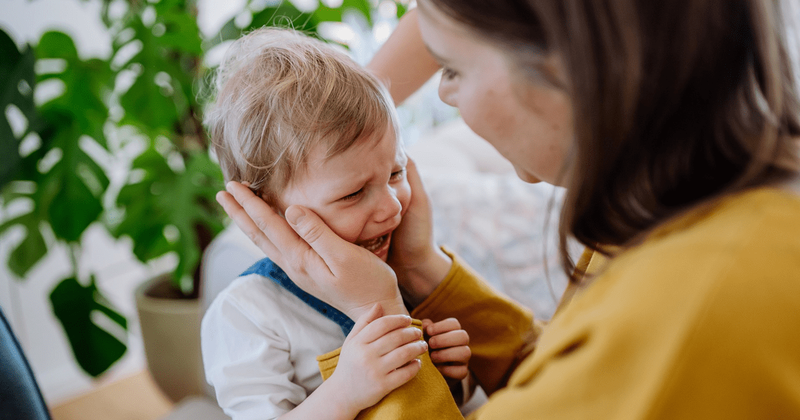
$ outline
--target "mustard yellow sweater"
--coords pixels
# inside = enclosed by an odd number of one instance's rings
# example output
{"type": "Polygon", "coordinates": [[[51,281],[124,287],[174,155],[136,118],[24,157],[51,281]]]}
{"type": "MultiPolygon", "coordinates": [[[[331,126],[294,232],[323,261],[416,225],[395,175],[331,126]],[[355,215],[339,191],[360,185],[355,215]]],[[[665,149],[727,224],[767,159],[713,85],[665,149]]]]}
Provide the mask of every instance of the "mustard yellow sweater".
{"type": "MultiPolygon", "coordinates": [[[[800,198],[787,192],[764,188],[721,199],[713,206],[690,213],[656,230],[640,245],[625,252],[610,261],[588,287],[578,292],[556,315],[541,335],[533,325],[530,312],[494,291],[457,258],[445,281],[411,315],[436,320],[454,316],[470,334],[473,357],[470,367],[490,397],[489,402],[470,418],[479,420],[552,419],[800,419],[800,198]]],[[[376,418],[457,419],[461,416],[448,404],[434,404],[414,413],[415,404],[429,395],[442,395],[441,380],[417,380],[402,396],[388,395],[399,415],[389,410],[376,418]]],[[[594,273],[600,260],[587,253],[582,262],[594,273]]],[[[380,403],[371,412],[381,412],[380,403]]],[[[422,369],[436,369],[428,363],[422,369]]]]}

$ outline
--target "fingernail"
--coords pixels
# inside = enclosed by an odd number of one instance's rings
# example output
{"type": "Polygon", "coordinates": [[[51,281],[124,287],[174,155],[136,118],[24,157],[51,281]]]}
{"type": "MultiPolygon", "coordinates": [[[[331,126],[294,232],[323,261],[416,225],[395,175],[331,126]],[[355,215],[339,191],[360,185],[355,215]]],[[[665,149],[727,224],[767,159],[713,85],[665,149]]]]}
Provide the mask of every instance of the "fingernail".
{"type": "Polygon", "coordinates": [[[233,183],[234,182],[230,181],[229,182],[225,184],[226,190],[226,191],[230,192],[232,191],[232,187],[233,183]]]}
{"type": "Polygon", "coordinates": [[[286,213],[286,218],[290,223],[294,225],[298,225],[302,221],[305,216],[305,212],[301,208],[297,207],[290,207],[286,213]]]}

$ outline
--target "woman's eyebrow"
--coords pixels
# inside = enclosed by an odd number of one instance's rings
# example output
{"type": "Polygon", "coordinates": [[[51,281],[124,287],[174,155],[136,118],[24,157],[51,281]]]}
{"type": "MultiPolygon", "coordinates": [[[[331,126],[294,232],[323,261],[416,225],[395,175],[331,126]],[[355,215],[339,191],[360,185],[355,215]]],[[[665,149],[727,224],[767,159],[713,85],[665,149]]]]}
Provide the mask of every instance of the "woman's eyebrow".
{"type": "Polygon", "coordinates": [[[449,60],[445,59],[433,51],[427,43],[424,43],[425,48],[434,59],[441,64],[447,63],[449,60]]]}

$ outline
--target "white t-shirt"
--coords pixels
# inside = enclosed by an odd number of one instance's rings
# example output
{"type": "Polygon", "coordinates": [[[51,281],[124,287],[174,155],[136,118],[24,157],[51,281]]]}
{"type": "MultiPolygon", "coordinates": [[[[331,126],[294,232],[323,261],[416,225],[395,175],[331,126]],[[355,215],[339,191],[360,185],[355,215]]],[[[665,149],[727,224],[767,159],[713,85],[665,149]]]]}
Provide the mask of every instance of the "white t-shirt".
{"type": "Polygon", "coordinates": [[[341,347],[344,341],[347,324],[353,322],[334,309],[317,301],[319,308],[325,307],[326,315],[314,309],[314,302],[308,303],[280,282],[289,278],[269,274],[277,267],[266,259],[259,262],[261,268],[236,279],[216,297],[203,318],[201,334],[203,360],[207,381],[214,387],[219,405],[233,420],[272,419],[291,411],[323,382],[315,357],[341,347]]]}

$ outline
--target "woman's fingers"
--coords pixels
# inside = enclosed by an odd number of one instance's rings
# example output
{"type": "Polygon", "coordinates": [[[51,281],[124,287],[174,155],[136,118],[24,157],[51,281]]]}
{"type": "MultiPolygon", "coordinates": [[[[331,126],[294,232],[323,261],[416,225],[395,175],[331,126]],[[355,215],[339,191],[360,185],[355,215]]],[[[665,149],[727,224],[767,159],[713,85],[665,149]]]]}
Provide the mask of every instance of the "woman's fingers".
{"type": "MultiPolygon", "coordinates": [[[[357,253],[359,248],[344,240],[333,232],[316,213],[299,205],[294,205],[287,208],[286,213],[286,219],[299,237],[304,241],[303,246],[312,248],[315,254],[319,256],[324,266],[305,266],[314,270],[322,270],[319,272],[309,271],[312,276],[317,275],[328,276],[332,275],[339,276],[337,268],[343,263],[342,258],[348,258],[342,251],[351,247],[357,253]]],[[[300,254],[302,247],[298,248],[293,247],[294,253],[300,254]]],[[[312,264],[313,261],[306,261],[312,264]]]]}
{"type": "Polygon", "coordinates": [[[412,203],[415,199],[419,202],[427,203],[427,198],[428,198],[414,160],[409,157],[406,169],[408,181],[412,191],[412,203]]]}
{"type": "Polygon", "coordinates": [[[330,304],[355,320],[377,303],[382,303],[385,313],[407,313],[398,290],[395,274],[387,264],[365,249],[343,240],[312,210],[295,205],[286,209],[286,220],[245,186],[236,182],[229,182],[226,187],[233,199],[224,193],[220,194],[220,201],[244,232],[279,266],[286,271],[289,276],[301,289],[330,304]]]}
{"type": "MultiPolygon", "coordinates": [[[[252,223],[243,220],[244,230],[251,238],[255,237],[261,239],[262,236],[281,253],[281,262],[275,261],[279,266],[283,267],[282,262],[287,262],[283,257],[288,249],[294,250],[300,247],[308,247],[283,218],[279,215],[267,204],[253,193],[250,189],[239,183],[233,181],[226,184],[226,188],[244,210],[247,217],[252,223]]],[[[239,214],[240,220],[245,218],[239,214]]],[[[239,221],[234,219],[241,228],[239,221]]]]}
{"type": "Polygon", "coordinates": [[[219,191],[216,196],[218,202],[235,223],[251,240],[255,244],[271,259],[280,266],[281,264],[282,256],[280,252],[257,225],[233,195],[225,191],[219,191]]]}

